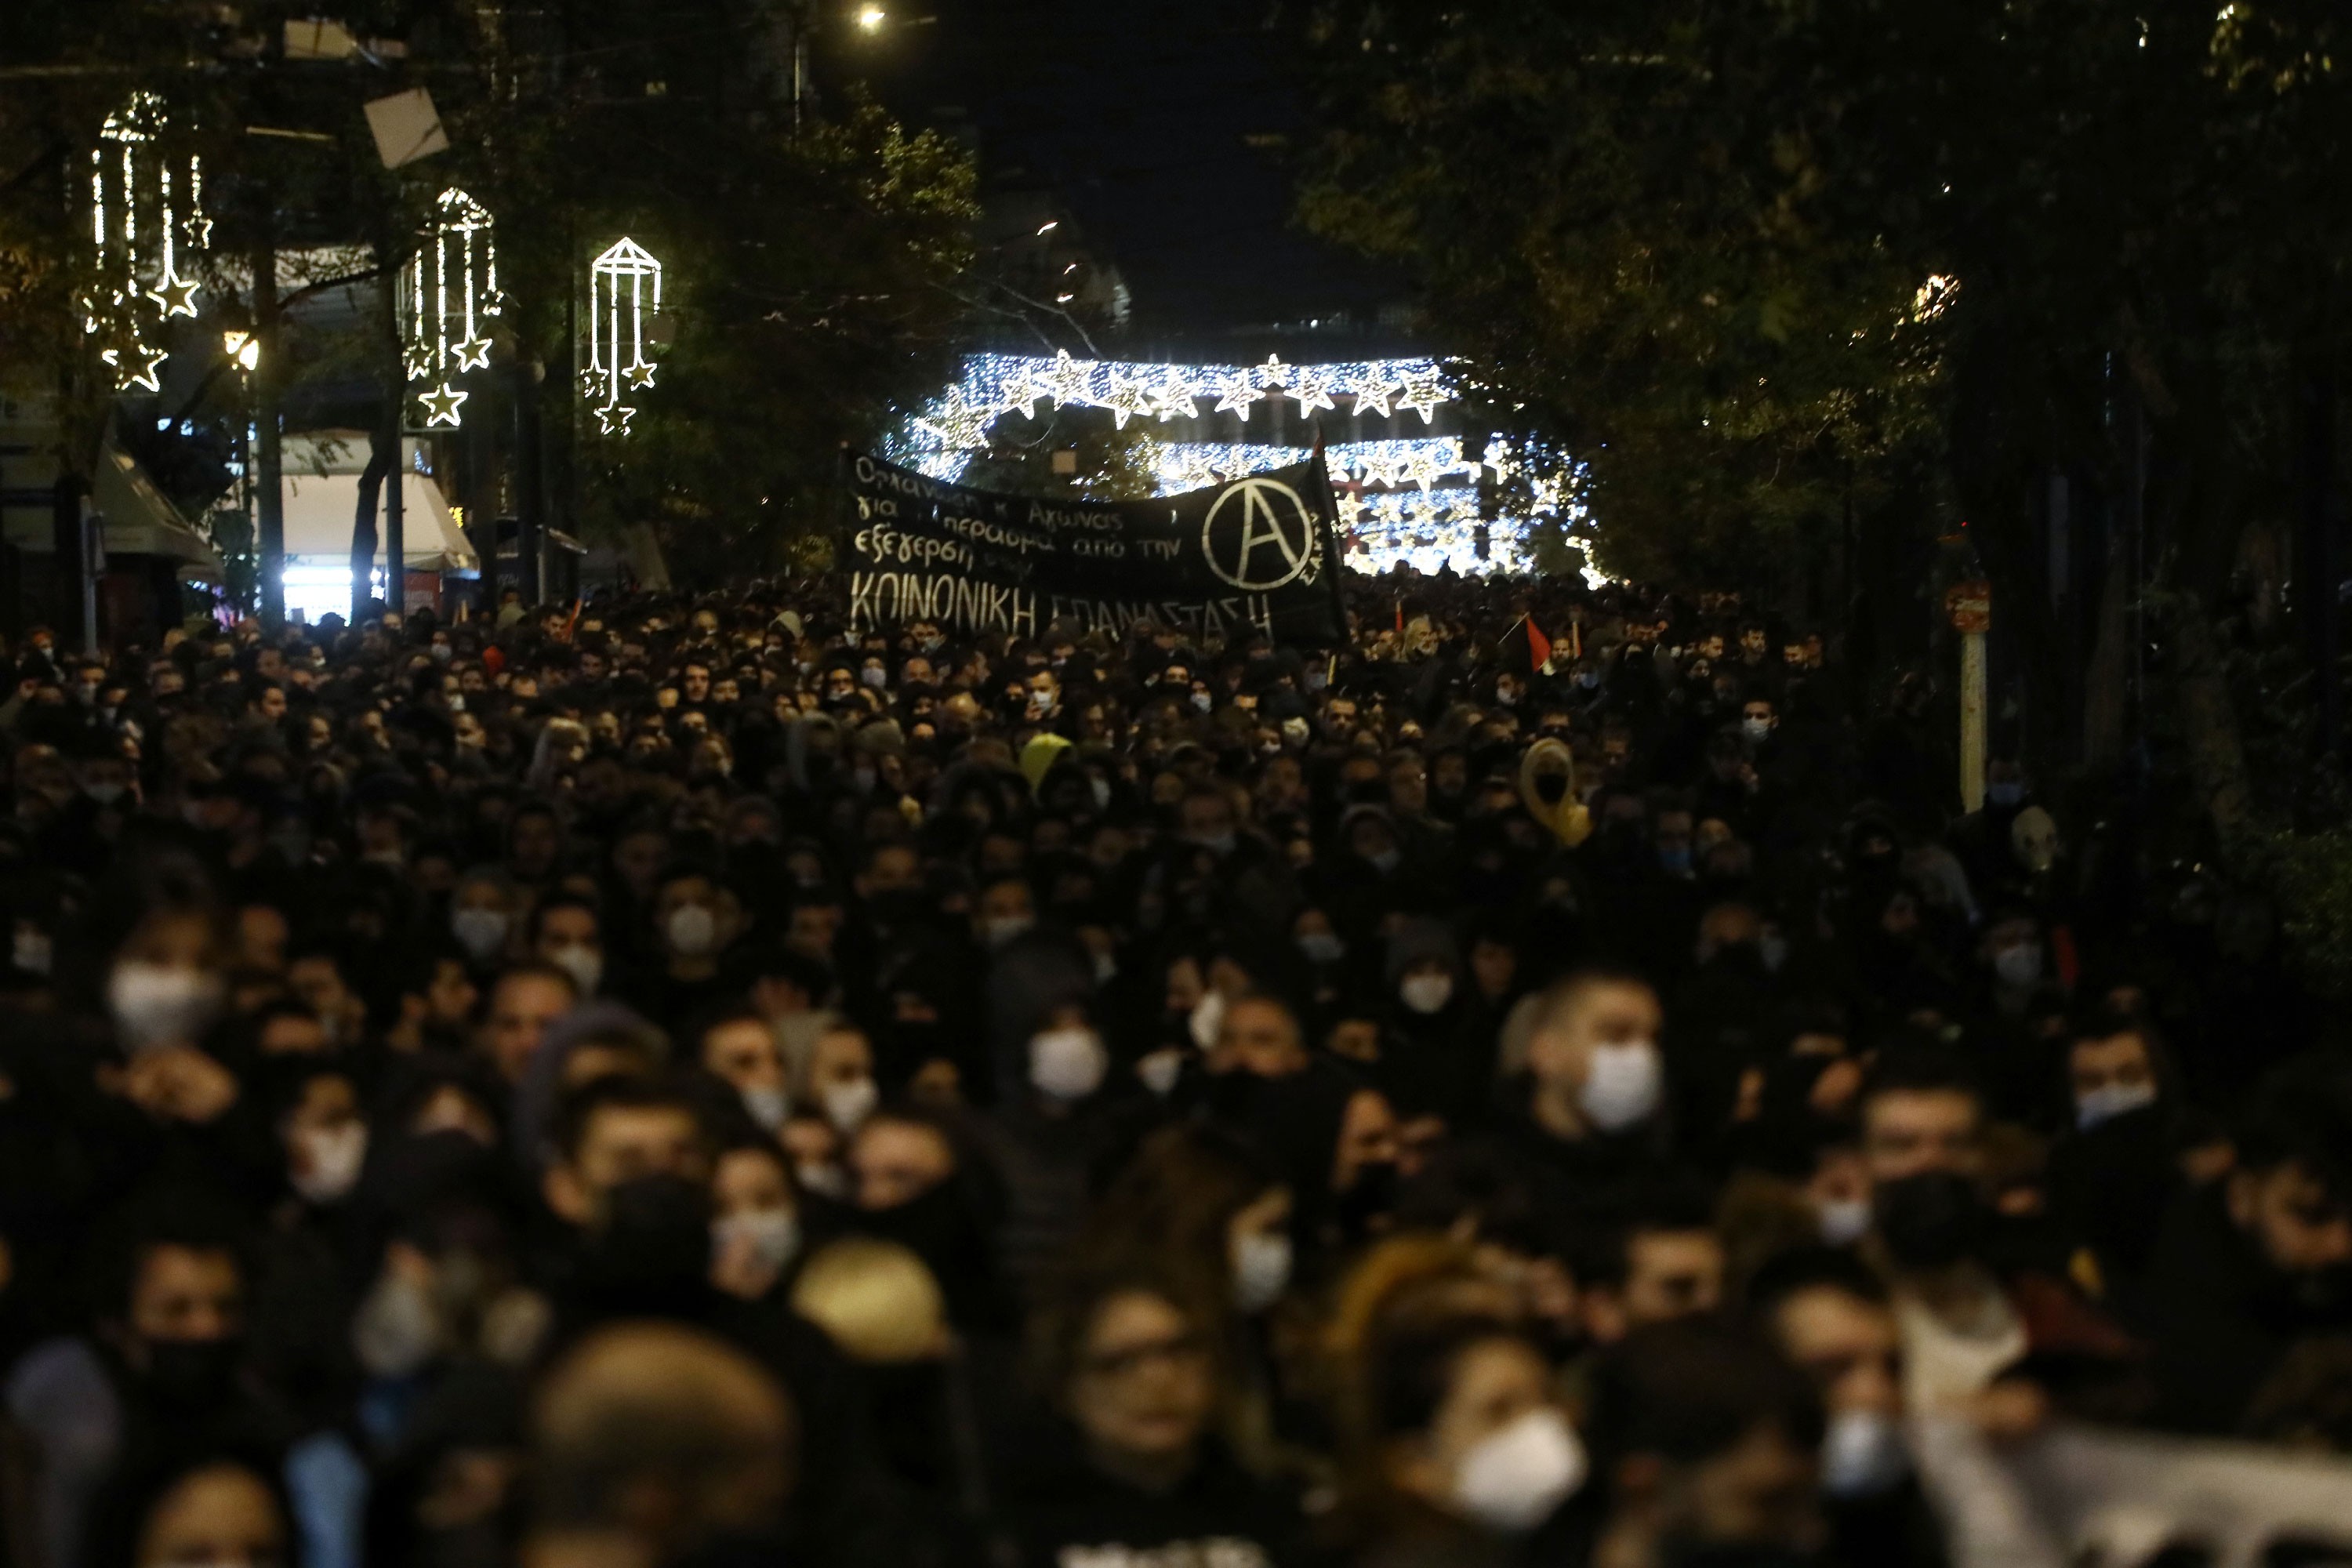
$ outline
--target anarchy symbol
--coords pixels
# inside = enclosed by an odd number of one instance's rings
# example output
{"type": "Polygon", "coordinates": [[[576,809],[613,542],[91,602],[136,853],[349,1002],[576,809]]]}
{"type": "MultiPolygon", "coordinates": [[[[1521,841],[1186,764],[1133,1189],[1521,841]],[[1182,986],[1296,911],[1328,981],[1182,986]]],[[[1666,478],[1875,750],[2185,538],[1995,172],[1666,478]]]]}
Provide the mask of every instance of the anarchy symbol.
{"type": "Polygon", "coordinates": [[[1260,478],[1241,480],[1227,488],[1211,506],[1202,524],[1202,555],[1216,576],[1244,593],[1269,593],[1307,575],[1318,563],[1316,517],[1295,489],[1276,480],[1260,478]],[[1242,522],[1235,537],[1225,543],[1226,559],[1220,557],[1216,529],[1221,515],[1237,500],[1242,522]]]}

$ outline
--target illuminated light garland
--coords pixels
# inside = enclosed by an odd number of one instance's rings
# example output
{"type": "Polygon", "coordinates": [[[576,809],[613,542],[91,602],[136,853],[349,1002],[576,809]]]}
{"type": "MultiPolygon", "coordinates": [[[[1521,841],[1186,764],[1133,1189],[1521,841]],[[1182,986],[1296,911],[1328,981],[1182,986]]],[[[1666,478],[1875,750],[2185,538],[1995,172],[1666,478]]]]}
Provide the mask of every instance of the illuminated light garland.
{"type": "Polygon", "coordinates": [[[104,121],[90,156],[91,268],[100,284],[80,293],[85,335],[100,340],[100,359],[115,373],[115,391],[160,391],[159,367],[169,353],[146,340],[144,318],[151,309],[157,321],[196,317],[200,285],[179,269],[183,258],[208,250],[212,223],[204,212],[201,157],[174,158],[164,146],[171,127],[163,100],[153,92],[140,90],[104,121]]]}
{"type": "Polygon", "coordinates": [[[633,392],[653,385],[656,368],[646,353],[645,322],[649,291],[651,310],[658,314],[663,304],[663,264],[632,238],[625,237],[596,257],[591,266],[588,329],[591,358],[583,378],[587,398],[603,402],[595,410],[603,434],[627,434],[636,408],[621,401],[624,387],[633,392]]]}
{"type": "MultiPolygon", "coordinates": [[[[1186,364],[1080,360],[1064,352],[1052,356],[970,355],[961,378],[884,443],[885,456],[947,483],[961,481],[971,453],[986,448],[994,419],[1013,412],[1034,421],[1041,405],[1106,408],[1120,429],[1142,416],[1167,424],[1202,417],[1202,398],[1215,399],[1212,414],[1237,413],[1246,426],[1254,406],[1290,397],[1303,415],[1348,409],[1395,418],[1410,409],[1428,426],[1454,398],[1437,363],[1425,359],[1289,366],[1276,356],[1251,364],[1186,364]]],[[[1530,570],[1528,544],[1538,518],[1578,516],[1571,475],[1547,472],[1549,458],[1532,459],[1500,436],[1490,436],[1479,458],[1466,458],[1460,437],[1431,435],[1327,444],[1325,453],[1351,567],[1378,571],[1401,562],[1428,573],[1447,565],[1463,574],[1530,570]]],[[[1138,454],[1162,495],[1213,487],[1237,477],[1307,461],[1312,447],[1247,441],[1190,441],[1146,439],[1138,454]]]]}
{"type": "Polygon", "coordinates": [[[1423,358],[1294,366],[1276,357],[1254,364],[1191,364],[1103,360],[1081,361],[1063,350],[1049,357],[989,353],[968,356],[960,383],[966,405],[1034,418],[1038,404],[1050,400],[1067,407],[1108,406],[1108,390],[1128,380],[1151,389],[1152,415],[1160,421],[1198,417],[1197,398],[1222,395],[1234,375],[1245,377],[1255,390],[1277,378],[1281,388],[1266,395],[1296,400],[1302,412],[1338,411],[1338,397],[1355,397],[1354,410],[1389,416],[1409,376],[1421,376],[1420,387],[1435,392],[1438,407],[1452,400],[1435,362],[1423,358]]]}
{"type": "Polygon", "coordinates": [[[461,423],[460,408],[469,395],[455,387],[452,378],[488,367],[492,346],[480,322],[502,312],[504,301],[497,282],[494,222],[488,211],[463,190],[452,186],[438,196],[435,219],[421,231],[422,244],[404,266],[400,291],[404,367],[412,389],[422,386],[432,390],[411,393],[426,415],[426,427],[457,427],[461,423]]]}

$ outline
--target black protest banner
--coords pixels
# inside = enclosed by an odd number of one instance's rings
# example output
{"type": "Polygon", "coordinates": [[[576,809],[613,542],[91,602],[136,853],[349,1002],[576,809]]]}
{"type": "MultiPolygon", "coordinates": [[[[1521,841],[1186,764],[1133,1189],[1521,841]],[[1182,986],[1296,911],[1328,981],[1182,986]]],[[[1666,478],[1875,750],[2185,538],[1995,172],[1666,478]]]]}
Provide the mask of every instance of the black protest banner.
{"type": "Polygon", "coordinates": [[[959,632],[1036,636],[1057,622],[1118,633],[1146,618],[1192,634],[1240,637],[1260,632],[1277,643],[1328,645],[1345,635],[1331,524],[1336,510],[1320,459],[1150,501],[1094,502],[994,493],[944,482],[864,454],[852,453],[845,465],[849,503],[838,563],[846,574],[851,625],[857,631],[925,621],[959,632]]]}

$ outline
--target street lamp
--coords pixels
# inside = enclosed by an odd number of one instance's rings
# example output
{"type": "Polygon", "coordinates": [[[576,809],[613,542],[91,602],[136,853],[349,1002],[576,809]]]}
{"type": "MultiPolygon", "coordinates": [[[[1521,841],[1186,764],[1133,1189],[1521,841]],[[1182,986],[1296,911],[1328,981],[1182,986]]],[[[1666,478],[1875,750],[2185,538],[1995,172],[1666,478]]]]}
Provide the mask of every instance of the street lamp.
{"type": "Polygon", "coordinates": [[[258,337],[254,333],[238,331],[227,331],[223,333],[223,348],[225,354],[248,373],[257,367],[260,347],[258,337]]]}
{"type": "Polygon", "coordinates": [[[864,32],[872,33],[878,31],[887,21],[887,14],[879,5],[868,5],[861,7],[856,13],[856,19],[857,25],[864,32]]]}

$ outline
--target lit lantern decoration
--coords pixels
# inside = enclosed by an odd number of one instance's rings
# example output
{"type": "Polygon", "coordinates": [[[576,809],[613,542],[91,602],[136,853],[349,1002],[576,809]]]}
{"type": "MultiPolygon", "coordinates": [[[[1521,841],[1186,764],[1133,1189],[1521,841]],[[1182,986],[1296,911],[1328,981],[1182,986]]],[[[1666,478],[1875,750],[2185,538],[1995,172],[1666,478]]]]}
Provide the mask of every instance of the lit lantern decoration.
{"type": "Polygon", "coordinates": [[[169,353],[149,338],[146,329],[178,316],[194,318],[199,284],[180,270],[183,259],[209,250],[211,223],[203,211],[203,165],[198,155],[175,156],[165,145],[170,128],[162,98],[142,89],[105,121],[91,156],[89,185],[93,279],[82,300],[85,332],[100,342],[100,357],[113,372],[116,390],[159,390],[158,368],[169,353]]]}
{"type": "Polygon", "coordinates": [[[626,434],[637,408],[623,400],[625,394],[653,385],[656,367],[646,356],[646,323],[648,311],[658,313],[662,306],[663,264],[633,240],[624,237],[596,258],[592,265],[589,317],[590,359],[583,375],[584,395],[593,402],[604,434],[626,434]]]}
{"type": "Polygon", "coordinates": [[[435,220],[422,232],[420,247],[404,268],[400,298],[405,375],[414,397],[424,412],[425,428],[460,426],[462,406],[471,395],[454,384],[462,374],[488,367],[491,345],[482,323],[502,312],[504,299],[498,286],[494,226],[490,213],[464,191],[453,187],[439,195],[435,220]]]}

